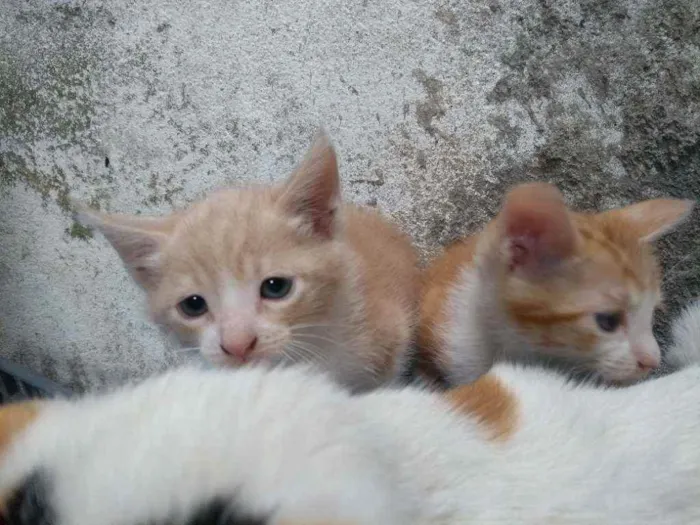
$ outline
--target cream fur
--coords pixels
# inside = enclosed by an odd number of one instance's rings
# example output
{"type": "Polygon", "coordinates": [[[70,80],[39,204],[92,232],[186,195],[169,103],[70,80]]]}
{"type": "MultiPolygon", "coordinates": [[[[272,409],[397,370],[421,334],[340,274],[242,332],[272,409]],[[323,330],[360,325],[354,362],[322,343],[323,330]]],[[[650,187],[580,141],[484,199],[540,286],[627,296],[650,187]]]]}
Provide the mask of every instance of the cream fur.
{"type": "MultiPolygon", "coordinates": [[[[425,524],[646,524],[687,525],[700,520],[700,339],[681,337],[677,351],[694,363],[678,373],[622,389],[607,390],[569,384],[556,374],[544,370],[499,364],[489,373],[514,397],[517,414],[513,433],[506,439],[493,441],[474,415],[456,410],[440,395],[414,389],[385,390],[361,396],[348,395],[323,377],[300,368],[270,370],[254,367],[231,372],[183,370],[104,396],[48,404],[29,428],[17,437],[0,464],[0,494],[9,494],[31,473],[40,470],[50,479],[57,525],[134,525],[185,513],[214,496],[229,497],[246,510],[271,515],[270,523],[425,524]]],[[[690,334],[700,323],[700,303],[677,323],[676,333],[690,334]]]]}

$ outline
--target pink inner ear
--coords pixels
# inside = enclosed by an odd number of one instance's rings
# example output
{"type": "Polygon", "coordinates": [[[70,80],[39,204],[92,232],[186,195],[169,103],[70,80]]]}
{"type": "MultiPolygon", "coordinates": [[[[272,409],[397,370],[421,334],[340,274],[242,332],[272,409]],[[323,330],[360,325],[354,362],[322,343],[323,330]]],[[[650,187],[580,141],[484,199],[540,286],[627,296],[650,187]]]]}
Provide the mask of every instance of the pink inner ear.
{"type": "Polygon", "coordinates": [[[522,266],[526,264],[529,253],[529,251],[524,240],[520,239],[512,239],[510,247],[510,270],[512,271],[517,267],[522,266]]]}
{"type": "Polygon", "coordinates": [[[502,212],[502,219],[504,223],[504,235],[509,241],[509,269],[521,268],[531,271],[544,270],[572,255],[575,250],[577,242],[577,234],[573,226],[570,214],[561,195],[555,187],[545,184],[529,184],[516,187],[508,196],[502,212]]]}
{"type": "Polygon", "coordinates": [[[340,185],[336,155],[334,150],[325,134],[321,134],[317,138],[304,159],[292,175],[282,196],[281,201],[287,210],[296,215],[302,216],[308,223],[315,234],[328,238],[332,236],[333,232],[335,213],[340,197],[340,185]]]}
{"type": "Polygon", "coordinates": [[[335,209],[330,209],[326,210],[322,210],[314,214],[312,221],[312,226],[315,233],[323,237],[330,238],[333,232],[333,224],[335,213],[335,209]]]}

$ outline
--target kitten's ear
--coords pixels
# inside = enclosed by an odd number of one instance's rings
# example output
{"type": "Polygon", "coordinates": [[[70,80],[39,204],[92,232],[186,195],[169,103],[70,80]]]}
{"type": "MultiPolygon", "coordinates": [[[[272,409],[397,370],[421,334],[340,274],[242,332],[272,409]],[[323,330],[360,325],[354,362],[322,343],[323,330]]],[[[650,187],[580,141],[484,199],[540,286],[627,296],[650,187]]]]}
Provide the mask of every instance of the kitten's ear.
{"type": "Polygon", "coordinates": [[[543,183],[528,183],[516,186],[507,195],[499,217],[502,238],[507,240],[509,262],[511,269],[521,269],[528,273],[539,273],[574,255],[580,241],[570,213],[565,203],[563,196],[555,186],[543,183]]]}
{"type": "Polygon", "coordinates": [[[89,208],[79,203],[74,202],[75,213],[73,218],[83,226],[95,228],[100,231],[116,250],[137,283],[145,289],[153,288],[160,275],[160,262],[162,250],[170,234],[172,222],[171,217],[159,218],[152,218],[115,214],[105,214],[89,208]]]}
{"type": "Polygon", "coordinates": [[[297,217],[301,217],[314,233],[323,237],[331,238],[334,232],[336,211],[340,201],[340,185],[336,155],[328,137],[322,130],[316,137],[305,157],[286,182],[279,202],[287,213],[297,217]]]}
{"type": "Polygon", "coordinates": [[[611,220],[618,220],[623,222],[634,231],[635,231],[643,242],[653,242],[669,232],[689,218],[696,202],[691,200],[675,199],[653,199],[634,204],[621,208],[604,212],[602,215],[611,220]]]}

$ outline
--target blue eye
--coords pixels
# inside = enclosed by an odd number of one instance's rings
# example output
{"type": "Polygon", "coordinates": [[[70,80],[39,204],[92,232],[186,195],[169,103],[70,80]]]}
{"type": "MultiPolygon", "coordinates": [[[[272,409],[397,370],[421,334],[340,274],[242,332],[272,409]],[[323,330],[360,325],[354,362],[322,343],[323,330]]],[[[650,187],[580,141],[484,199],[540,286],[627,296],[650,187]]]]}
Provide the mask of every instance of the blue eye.
{"type": "Polygon", "coordinates": [[[279,277],[271,277],[266,279],[261,283],[260,290],[260,296],[265,299],[276,300],[282,299],[288,295],[291,292],[293,284],[293,280],[289,278],[279,277]]]}
{"type": "Polygon", "coordinates": [[[623,314],[620,312],[611,312],[607,313],[595,313],[595,320],[598,326],[602,331],[606,332],[611,333],[615,331],[619,328],[622,323],[623,318],[623,314]]]}
{"type": "Polygon", "coordinates": [[[204,297],[197,295],[191,295],[183,300],[178,304],[178,308],[182,314],[187,317],[194,318],[199,317],[208,312],[208,307],[204,297]]]}

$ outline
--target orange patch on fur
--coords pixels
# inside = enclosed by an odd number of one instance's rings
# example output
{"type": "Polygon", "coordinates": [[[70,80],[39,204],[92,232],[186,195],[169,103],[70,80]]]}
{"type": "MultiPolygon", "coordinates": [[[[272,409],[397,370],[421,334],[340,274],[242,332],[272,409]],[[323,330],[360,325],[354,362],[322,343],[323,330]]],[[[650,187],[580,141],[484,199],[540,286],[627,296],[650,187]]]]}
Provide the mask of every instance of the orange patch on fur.
{"type": "Polygon", "coordinates": [[[22,431],[35,419],[39,412],[40,408],[40,403],[31,401],[26,402],[10,404],[0,409],[0,458],[16,435],[22,431]]]}
{"type": "Polygon", "coordinates": [[[558,312],[554,311],[550,312],[541,312],[534,309],[532,304],[528,303],[513,303],[509,309],[509,313],[521,323],[527,325],[548,325],[560,323],[572,322],[587,314],[585,312],[558,312]]]}
{"type": "MultiPolygon", "coordinates": [[[[7,449],[18,434],[29,426],[39,413],[40,409],[40,403],[32,401],[27,402],[13,403],[1,408],[0,409],[0,460],[7,449]]],[[[0,494],[0,517],[5,509],[6,497],[0,494]]]]}
{"type": "Polygon", "coordinates": [[[506,440],[516,431],[518,418],[517,399],[497,377],[487,374],[472,383],[455,388],[446,394],[447,399],[458,411],[476,419],[481,424],[487,427],[492,433],[492,440],[506,440]]]}

